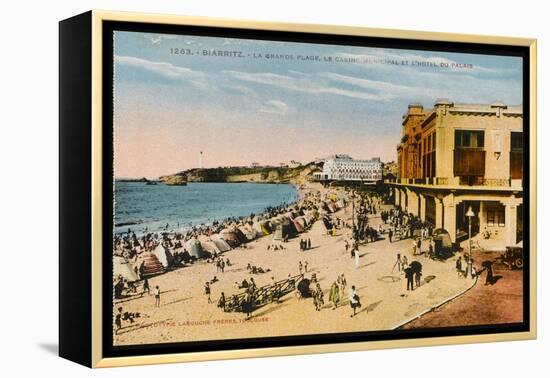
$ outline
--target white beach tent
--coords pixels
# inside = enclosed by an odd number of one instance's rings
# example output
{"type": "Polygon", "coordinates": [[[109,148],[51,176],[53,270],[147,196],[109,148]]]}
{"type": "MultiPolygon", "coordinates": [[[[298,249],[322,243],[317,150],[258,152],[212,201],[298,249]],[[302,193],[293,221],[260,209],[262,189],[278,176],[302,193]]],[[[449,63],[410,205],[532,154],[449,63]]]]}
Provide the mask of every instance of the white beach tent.
{"type": "Polygon", "coordinates": [[[201,245],[203,250],[211,254],[218,253],[220,252],[219,248],[216,245],[208,236],[204,235],[199,235],[198,239],[201,245]]]}
{"type": "Polygon", "coordinates": [[[130,282],[139,281],[139,276],[134,270],[134,265],[131,263],[126,261],[123,257],[115,256],[113,260],[113,277],[117,278],[121,276],[130,282]]]}
{"type": "Polygon", "coordinates": [[[184,244],[185,248],[190,255],[196,258],[200,258],[204,257],[204,255],[201,243],[196,238],[192,238],[189,240],[184,244]]]}
{"type": "Polygon", "coordinates": [[[220,251],[221,252],[225,252],[231,250],[231,249],[230,245],[217,234],[214,234],[210,237],[212,241],[213,241],[220,251]]]}
{"type": "Polygon", "coordinates": [[[251,241],[254,240],[257,236],[257,232],[251,226],[247,225],[245,226],[240,226],[239,229],[246,237],[249,240],[247,241],[251,241]]]}
{"type": "Polygon", "coordinates": [[[173,261],[173,257],[169,250],[162,245],[162,243],[161,242],[153,251],[153,253],[157,258],[164,268],[166,268],[171,265],[173,261]]]}

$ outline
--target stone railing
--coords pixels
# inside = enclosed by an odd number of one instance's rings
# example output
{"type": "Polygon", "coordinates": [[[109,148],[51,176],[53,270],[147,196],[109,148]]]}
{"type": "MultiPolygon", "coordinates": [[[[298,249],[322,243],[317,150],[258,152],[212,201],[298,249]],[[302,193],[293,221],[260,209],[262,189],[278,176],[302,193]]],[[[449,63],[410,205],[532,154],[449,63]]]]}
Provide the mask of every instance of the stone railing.
{"type": "Polygon", "coordinates": [[[431,178],[398,178],[385,180],[386,183],[390,184],[413,185],[444,186],[479,186],[488,187],[509,188],[521,190],[522,188],[522,179],[499,179],[479,177],[472,178],[454,177],[433,177],[431,178]]]}

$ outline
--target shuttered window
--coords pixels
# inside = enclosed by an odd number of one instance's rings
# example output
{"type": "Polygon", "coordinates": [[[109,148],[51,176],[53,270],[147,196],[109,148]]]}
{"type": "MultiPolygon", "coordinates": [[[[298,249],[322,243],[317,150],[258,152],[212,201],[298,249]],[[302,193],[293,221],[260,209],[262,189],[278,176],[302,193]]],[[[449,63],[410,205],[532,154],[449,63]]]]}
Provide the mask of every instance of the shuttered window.
{"type": "Polygon", "coordinates": [[[523,179],[523,132],[512,132],[511,135],[510,165],[510,175],[511,179],[523,179]]]}
{"type": "Polygon", "coordinates": [[[485,176],[485,162],[486,154],[484,150],[484,131],[474,130],[455,130],[454,168],[454,176],[485,176]]]}

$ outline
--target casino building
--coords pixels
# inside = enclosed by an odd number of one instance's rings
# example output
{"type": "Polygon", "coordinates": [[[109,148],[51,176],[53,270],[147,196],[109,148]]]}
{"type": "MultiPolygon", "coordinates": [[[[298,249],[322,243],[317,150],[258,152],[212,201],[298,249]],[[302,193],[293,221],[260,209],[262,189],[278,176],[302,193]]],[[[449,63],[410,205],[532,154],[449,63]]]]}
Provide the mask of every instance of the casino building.
{"type": "Polygon", "coordinates": [[[411,104],[403,117],[402,126],[402,137],[397,147],[398,178],[386,181],[392,189],[395,204],[429,222],[437,228],[445,228],[453,241],[461,240],[468,235],[468,208],[472,209],[474,215],[471,220],[473,235],[499,241],[501,246],[514,245],[523,239],[523,115],[521,106],[510,106],[499,102],[485,105],[456,104],[446,100],[438,100],[432,109],[424,109],[421,104],[411,104]]]}
{"type": "Polygon", "coordinates": [[[340,154],[325,159],[322,172],[318,172],[314,174],[314,178],[319,181],[352,181],[368,183],[375,183],[378,181],[382,180],[383,167],[380,158],[373,158],[369,160],[355,160],[348,155],[340,154]]]}

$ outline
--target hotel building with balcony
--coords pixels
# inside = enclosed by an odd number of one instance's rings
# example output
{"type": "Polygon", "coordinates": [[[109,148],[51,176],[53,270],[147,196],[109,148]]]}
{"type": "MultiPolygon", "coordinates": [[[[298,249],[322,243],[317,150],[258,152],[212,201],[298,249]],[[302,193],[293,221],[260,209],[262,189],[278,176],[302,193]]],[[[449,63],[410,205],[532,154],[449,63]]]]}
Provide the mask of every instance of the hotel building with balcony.
{"type": "Polygon", "coordinates": [[[447,100],[438,100],[432,109],[424,109],[421,104],[411,104],[403,117],[402,128],[402,138],[397,148],[398,178],[387,181],[391,188],[395,204],[439,228],[447,229],[453,242],[468,236],[468,220],[465,214],[471,206],[475,215],[472,219],[472,236],[482,232],[484,236],[499,241],[502,246],[513,245],[522,240],[523,228],[523,190],[522,186],[523,172],[523,120],[522,107],[496,103],[485,105],[455,104],[447,100]]]}
{"type": "Polygon", "coordinates": [[[383,169],[383,165],[380,158],[374,158],[367,160],[358,160],[354,159],[348,155],[342,154],[338,154],[325,159],[322,172],[316,172],[314,175],[314,179],[318,181],[353,181],[367,183],[375,183],[378,181],[382,180],[383,169]]]}

